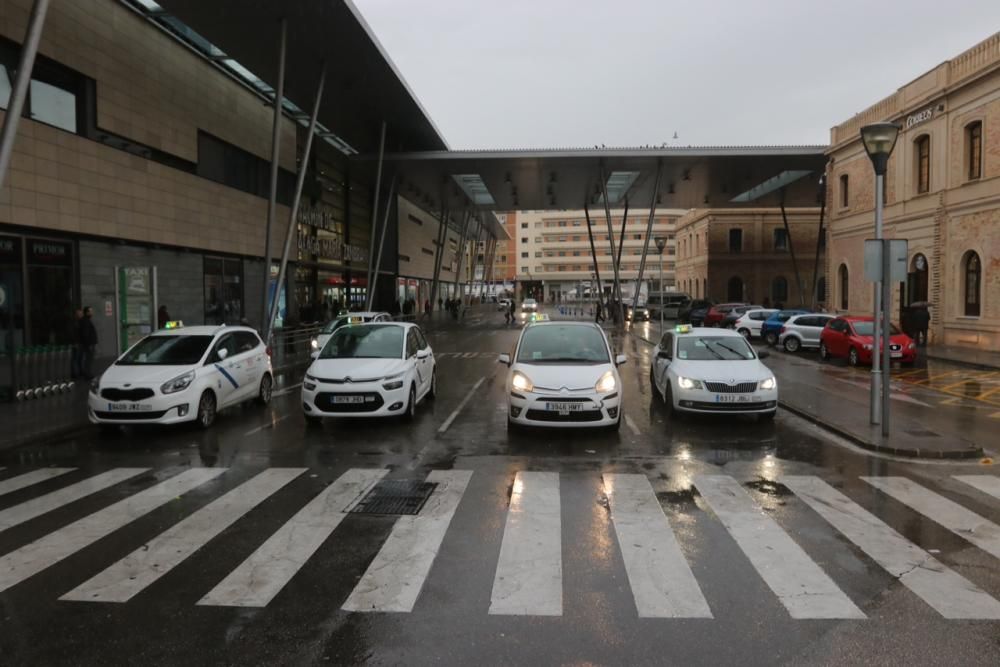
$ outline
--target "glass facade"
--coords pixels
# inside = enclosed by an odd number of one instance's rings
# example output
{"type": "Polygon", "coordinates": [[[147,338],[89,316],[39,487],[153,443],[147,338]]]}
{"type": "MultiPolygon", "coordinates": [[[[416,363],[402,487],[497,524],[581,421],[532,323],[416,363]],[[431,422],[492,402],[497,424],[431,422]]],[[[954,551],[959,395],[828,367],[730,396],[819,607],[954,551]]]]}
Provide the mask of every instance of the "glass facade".
{"type": "Polygon", "coordinates": [[[238,259],[205,256],[204,261],[204,288],[205,324],[239,324],[244,317],[243,298],[243,271],[242,260],[238,259]]]}

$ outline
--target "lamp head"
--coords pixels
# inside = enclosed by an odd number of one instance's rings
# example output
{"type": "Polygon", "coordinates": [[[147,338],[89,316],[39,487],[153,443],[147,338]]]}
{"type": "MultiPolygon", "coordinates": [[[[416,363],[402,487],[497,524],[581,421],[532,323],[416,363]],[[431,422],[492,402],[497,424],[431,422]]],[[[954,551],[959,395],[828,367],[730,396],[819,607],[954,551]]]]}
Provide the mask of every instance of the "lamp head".
{"type": "Polygon", "coordinates": [[[654,240],[659,253],[662,254],[667,240],[663,237],[655,237],[654,240]]]}
{"type": "Polygon", "coordinates": [[[893,150],[901,128],[898,124],[890,122],[883,122],[863,126],[860,131],[863,144],[877,175],[885,175],[888,160],[893,150]]]}

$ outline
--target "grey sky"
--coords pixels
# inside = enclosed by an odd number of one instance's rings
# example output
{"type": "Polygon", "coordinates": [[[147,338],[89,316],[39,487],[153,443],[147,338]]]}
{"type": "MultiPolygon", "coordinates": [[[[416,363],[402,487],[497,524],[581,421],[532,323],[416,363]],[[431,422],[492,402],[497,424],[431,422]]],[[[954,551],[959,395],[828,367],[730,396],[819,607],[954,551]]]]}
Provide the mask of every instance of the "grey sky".
{"type": "Polygon", "coordinates": [[[453,149],[661,144],[678,132],[680,145],[765,144],[826,144],[830,128],[928,70],[1000,29],[1000,0],[915,0],[874,2],[863,0],[727,0],[678,2],[666,0],[354,0],[423,105],[453,149]]]}

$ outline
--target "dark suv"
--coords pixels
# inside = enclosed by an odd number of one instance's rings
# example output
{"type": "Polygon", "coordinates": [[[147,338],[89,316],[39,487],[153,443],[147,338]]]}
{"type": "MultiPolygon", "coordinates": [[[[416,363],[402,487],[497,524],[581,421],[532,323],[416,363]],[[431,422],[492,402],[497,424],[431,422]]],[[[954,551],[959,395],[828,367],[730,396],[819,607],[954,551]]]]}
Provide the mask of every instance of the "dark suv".
{"type": "Polygon", "coordinates": [[[695,299],[682,306],[678,311],[677,323],[689,323],[695,326],[702,326],[707,313],[713,304],[710,300],[699,299],[695,299]]]}

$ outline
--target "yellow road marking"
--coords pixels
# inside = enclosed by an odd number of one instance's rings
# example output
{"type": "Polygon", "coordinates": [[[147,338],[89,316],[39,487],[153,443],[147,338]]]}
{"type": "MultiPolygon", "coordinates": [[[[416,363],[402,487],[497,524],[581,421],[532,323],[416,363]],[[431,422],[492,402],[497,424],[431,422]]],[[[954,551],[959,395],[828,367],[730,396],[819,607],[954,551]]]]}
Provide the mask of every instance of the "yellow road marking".
{"type": "Polygon", "coordinates": [[[959,382],[947,385],[940,389],[949,389],[971,383],[980,381],[989,377],[993,376],[998,373],[994,371],[995,372],[990,372],[980,375],[976,375],[959,382]]]}

